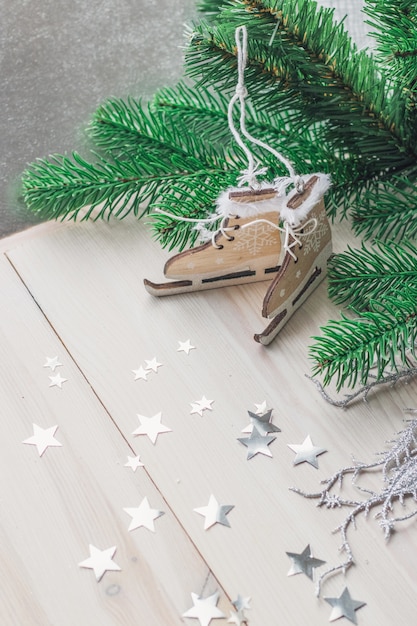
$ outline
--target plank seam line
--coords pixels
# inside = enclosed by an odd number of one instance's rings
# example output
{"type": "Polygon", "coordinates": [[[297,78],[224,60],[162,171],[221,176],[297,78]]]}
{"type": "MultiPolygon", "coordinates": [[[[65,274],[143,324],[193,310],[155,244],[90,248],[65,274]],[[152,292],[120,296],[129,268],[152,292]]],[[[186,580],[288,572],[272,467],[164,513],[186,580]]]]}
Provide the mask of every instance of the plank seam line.
{"type": "Polygon", "coordinates": [[[80,373],[101,405],[124,440],[132,452],[135,453],[131,445],[113,418],[111,414],[99,396],[82,369],[59,334],[51,321],[45,313],[40,304],[37,300],[15,265],[6,252],[5,256],[21,282],[46,321],[61,345],[62,345],[65,351],[73,362],[80,373]]]}
{"type": "MultiPolygon", "coordinates": [[[[124,441],[133,454],[136,452],[116,422],[100,397],[72,354],[43,310],[40,304],[37,300],[15,265],[6,251],[4,255],[15,273],[39,310],[49,326],[69,357],[73,362],[95,397],[106,413],[124,441]]],[[[202,561],[206,566],[208,571],[203,584],[202,594],[207,584],[210,574],[222,590],[226,598],[231,602],[231,595],[227,593],[200,550],[187,531],[153,478],[145,466],[144,471],[152,484],[157,491],[174,518],[187,537],[191,544],[202,561]]]]}

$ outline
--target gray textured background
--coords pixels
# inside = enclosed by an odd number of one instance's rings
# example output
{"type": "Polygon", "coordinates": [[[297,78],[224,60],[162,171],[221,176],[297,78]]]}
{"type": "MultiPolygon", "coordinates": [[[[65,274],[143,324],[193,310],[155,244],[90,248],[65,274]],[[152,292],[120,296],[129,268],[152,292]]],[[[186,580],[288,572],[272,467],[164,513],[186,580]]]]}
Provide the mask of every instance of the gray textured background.
{"type": "MultiPolygon", "coordinates": [[[[0,0],[0,66],[2,87],[0,91],[0,237],[22,230],[38,221],[25,208],[19,196],[19,178],[26,165],[37,158],[54,153],[68,153],[75,149],[83,153],[85,139],[83,131],[98,104],[109,96],[150,96],[158,87],[175,83],[181,73],[184,24],[190,22],[195,14],[195,0],[0,0]]],[[[322,5],[335,6],[338,18],[348,14],[347,25],[352,35],[361,46],[366,44],[365,30],[361,14],[362,0],[322,0],[322,5]]]]}

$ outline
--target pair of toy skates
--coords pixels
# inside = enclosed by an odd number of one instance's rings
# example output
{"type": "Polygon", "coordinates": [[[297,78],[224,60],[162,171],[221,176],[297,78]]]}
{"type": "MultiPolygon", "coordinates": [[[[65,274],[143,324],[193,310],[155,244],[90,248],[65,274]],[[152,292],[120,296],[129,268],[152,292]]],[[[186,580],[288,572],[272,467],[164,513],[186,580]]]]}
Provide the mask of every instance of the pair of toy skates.
{"type": "Polygon", "coordinates": [[[262,316],[271,320],[264,331],[254,336],[256,341],[265,345],[269,344],[294,313],[323,279],[326,275],[327,263],[332,251],[330,226],[326,215],[323,196],[330,184],[329,177],[323,173],[300,177],[298,186],[287,194],[280,194],[272,187],[236,189],[230,190],[220,197],[216,213],[221,224],[207,243],[175,255],[166,262],[163,274],[173,282],[157,284],[145,279],[144,283],[148,291],[156,297],[260,281],[270,281],[262,305],[262,316]]]}

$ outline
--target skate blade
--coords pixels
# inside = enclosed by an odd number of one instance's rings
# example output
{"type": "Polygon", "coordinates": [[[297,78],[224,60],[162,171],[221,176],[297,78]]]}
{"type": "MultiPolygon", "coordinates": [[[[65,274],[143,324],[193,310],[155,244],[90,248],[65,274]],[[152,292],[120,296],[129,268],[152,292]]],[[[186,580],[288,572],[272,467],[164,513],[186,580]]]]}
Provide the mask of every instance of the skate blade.
{"type": "Polygon", "coordinates": [[[154,283],[144,278],[144,284],[147,291],[155,296],[163,296],[187,293],[229,286],[240,285],[269,280],[278,272],[279,266],[265,269],[263,274],[260,274],[254,270],[244,270],[237,272],[200,279],[188,280],[181,280],[162,283],[154,283]]]}
{"type": "Polygon", "coordinates": [[[168,283],[155,283],[144,278],[144,285],[146,289],[151,295],[159,297],[184,293],[190,292],[196,290],[193,287],[192,281],[187,280],[167,282],[168,283]]]}
{"type": "Polygon", "coordinates": [[[273,318],[262,333],[256,334],[254,336],[255,341],[264,345],[269,345],[296,311],[325,278],[327,274],[327,263],[323,267],[315,266],[309,277],[291,297],[278,309],[272,314],[273,318]]]}
{"type": "Polygon", "coordinates": [[[277,335],[282,328],[291,316],[288,312],[287,308],[283,308],[282,311],[275,316],[262,333],[258,333],[254,335],[254,340],[259,343],[263,345],[269,345],[277,335]]]}

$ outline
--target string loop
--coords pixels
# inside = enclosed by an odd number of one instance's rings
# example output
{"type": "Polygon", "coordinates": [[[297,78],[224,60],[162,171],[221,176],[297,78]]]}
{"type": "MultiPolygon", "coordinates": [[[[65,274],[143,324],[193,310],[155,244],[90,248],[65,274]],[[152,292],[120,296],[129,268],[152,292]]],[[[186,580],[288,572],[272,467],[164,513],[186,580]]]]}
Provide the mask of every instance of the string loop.
{"type": "Polygon", "coordinates": [[[242,139],[241,135],[249,142],[262,148],[269,152],[287,168],[289,175],[288,177],[277,179],[278,183],[278,194],[284,190],[292,183],[300,194],[304,191],[304,182],[300,176],[298,176],[294,168],[289,160],[276,150],[264,142],[252,136],[248,131],[246,127],[246,105],[245,100],[248,94],[244,80],[244,74],[247,63],[247,30],[245,26],[238,26],[235,32],[235,38],[237,53],[238,75],[238,80],[234,94],[229,103],[228,110],[228,123],[230,131],[237,143],[245,153],[248,161],[247,169],[243,171],[238,181],[238,187],[246,184],[255,189],[259,188],[258,176],[264,175],[268,169],[260,166],[255,161],[253,154],[242,139]],[[233,117],[233,112],[234,106],[239,101],[240,111],[240,132],[236,129],[233,117]],[[285,180],[285,187],[283,184],[285,180]]]}

